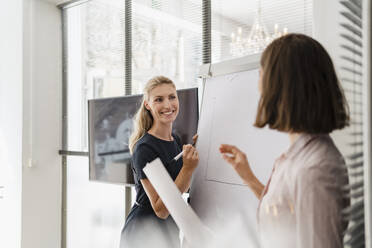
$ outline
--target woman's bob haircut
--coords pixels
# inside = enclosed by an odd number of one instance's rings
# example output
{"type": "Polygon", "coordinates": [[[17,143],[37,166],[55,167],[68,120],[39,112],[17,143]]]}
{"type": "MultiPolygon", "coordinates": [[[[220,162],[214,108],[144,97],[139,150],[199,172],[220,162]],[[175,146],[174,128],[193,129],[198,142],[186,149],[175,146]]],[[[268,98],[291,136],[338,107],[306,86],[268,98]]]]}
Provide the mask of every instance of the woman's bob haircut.
{"type": "Polygon", "coordinates": [[[344,94],[337,77],[331,58],[319,42],[305,35],[299,34],[288,34],[273,41],[264,51],[261,58],[262,81],[261,84],[261,97],[259,101],[256,119],[254,126],[261,128],[267,125],[272,129],[285,132],[296,133],[329,133],[336,129],[341,129],[349,124],[349,109],[344,94]]]}

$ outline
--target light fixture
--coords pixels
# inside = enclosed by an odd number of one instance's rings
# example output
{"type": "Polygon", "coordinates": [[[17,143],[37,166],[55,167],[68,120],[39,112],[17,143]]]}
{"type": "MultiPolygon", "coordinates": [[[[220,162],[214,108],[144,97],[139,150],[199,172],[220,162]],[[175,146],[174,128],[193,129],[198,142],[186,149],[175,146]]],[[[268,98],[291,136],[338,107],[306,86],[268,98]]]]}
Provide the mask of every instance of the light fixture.
{"type": "Polygon", "coordinates": [[[261,1],[259,1],[257,14],[249,34],[245,39],[244,37],[242,28],[238,26],[237,33],[231,33],[230,52],[233,57],[238,57],[258,53],[264,50],[265,48],[272,40],[288,33],[288,29],[285,27],[281,33],[279,30],[279,25],[277,24],[274,25],[274,33],[272,34],[269,33],[262,19],[261,8],[261,1]]]}

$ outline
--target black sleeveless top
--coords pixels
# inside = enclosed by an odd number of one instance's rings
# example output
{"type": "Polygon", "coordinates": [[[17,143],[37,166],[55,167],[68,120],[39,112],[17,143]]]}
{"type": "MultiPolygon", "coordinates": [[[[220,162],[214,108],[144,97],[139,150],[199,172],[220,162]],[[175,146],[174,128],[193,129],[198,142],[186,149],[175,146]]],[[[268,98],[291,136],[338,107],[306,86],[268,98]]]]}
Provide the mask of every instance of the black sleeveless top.
{"type": "Polygon", "coordinates": [[[132,159],[132,168],[134,176],[135,181],[136,197],[136,203],[142,206],[151,208],[150,202],[144,189],[140,181],[142,179],[147,179],[146,175],[144,174],[143,169],[146,165],[148,163],[159,157],[172,179],[175,180],[177,176],[181,169],[183,162],[182,157],[177,161],[172,161],[175,156],[179,154],[182,150],[182,146],[179,137],[173,134],[172,135],[174,139],[173,141],[166,141],[158,138],[148,133],[146,133],[136,144],[134,148],[132,159]]]}
{"type": "Polygon", "coordinates": [[[133,206],[126,220],[121,236],[120,248],[127,248],[148,247],[150,246],[176,248],[180,246],[179,235],[179,230],[171,216],[164,220],[157,217],[151,206],[150,201],[141,183],[140,179],[147,179],[143,169],[148,163],[159,157],[172,179],[175,180],[181,170],[183,163],[182,156],[177,162],[172,159],[182,151],[182,145],[179,137],[172,133],[174,141],[166,141],[158,138],[148,133],[146,133],[135,145],[132,157],[132,168],[135,182],[136,196],[136,202],[133,206]]]}

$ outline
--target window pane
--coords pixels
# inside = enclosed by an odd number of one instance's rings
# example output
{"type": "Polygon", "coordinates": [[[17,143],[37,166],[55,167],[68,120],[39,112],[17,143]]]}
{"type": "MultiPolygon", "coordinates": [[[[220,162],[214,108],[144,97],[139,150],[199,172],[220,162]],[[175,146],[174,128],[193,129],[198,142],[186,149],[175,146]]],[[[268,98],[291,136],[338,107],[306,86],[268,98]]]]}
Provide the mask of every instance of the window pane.
{"type": "Polygon", "coordinates": [[[120,235],[125,220],[124,211],[125,191],[123,186],[111,184],[92,182],[88,180],[89,171],[87,158],[75,157],[69,157],[67,161],[68,165],[67,184],[67,248],[115,248],[119,247],[120,235]]]}
{"type": "Polygon", "coordinates": [[[133,3],[133,39],[132,43],[133,51],[133,93],[140,93],[148,79],[156,75],[163,75],[168,77],[176,83],[178,89],[182,88],[198,86],[197,79],[198,68],[201,64],[202,58],[202,31],[201,24],[202,20],[201,11],[201,1],[192,1],[198,3],[192,3],[188,1],[174,0],[160,0],[156,1],[144,0],[135,0],[133,3]]]}
{"type": "MultiPolygon", "coordinates": [[[[66,59],[67,68],[68,108],[68,150],[88,150],[87,105],[87,100],[96,98],[117,96],[124,95],[124,0],[94,0],[66,9],[65,20],[67,36],[64,44],[67,50],[66,59]]],[[[68,170],[67,179],[67,248],[100,248],[104,247],[111,248],[119,247],[120,233],[125,221],[125,193],[124,186],[94,182],[88,180],[89,176],[88,158],[69,157],[67,161],[68,170]]]]}
{"type": "Polygon", "coordinates": [[[124,1],[120,0],[95,0],[67,9],[67,15],[67,38],[66,42],[67,46],[67,77],[68,99],[68,150],[88,150],[87,123],[87,100],[91,99],[124,95],[124,1]]]}

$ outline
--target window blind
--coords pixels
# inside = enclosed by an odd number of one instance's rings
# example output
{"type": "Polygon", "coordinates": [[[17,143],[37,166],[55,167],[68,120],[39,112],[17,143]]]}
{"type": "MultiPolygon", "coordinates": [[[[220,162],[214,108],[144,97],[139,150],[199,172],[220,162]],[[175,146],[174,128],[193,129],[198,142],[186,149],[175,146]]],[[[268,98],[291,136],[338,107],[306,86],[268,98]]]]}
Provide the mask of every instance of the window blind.
{"type": "Polygon", "coordinates": [[[342,17],[340,37],[341,37],[341,45],[342,50],[340,67],[341,81],[345,90],[345,95],[348,101],[350,109],[350,129],[348,146],[350,154],[346,158],[346,163],[348,167],[349,177],[349,185],[344,186],[345,197],[350,198],[350,206],[343,210],[343,218],[349,222],[348,228],[345,234],[344,243],[344,247],[365,247],[364,197],[364,144],[363,139],[364,133],[363,124],[364,116],[363,89],[363,52],[362,54],[363,46],[362,7],[361,0],[343,0],[339,3],[343,6],[340,14],[342,17]]]}

